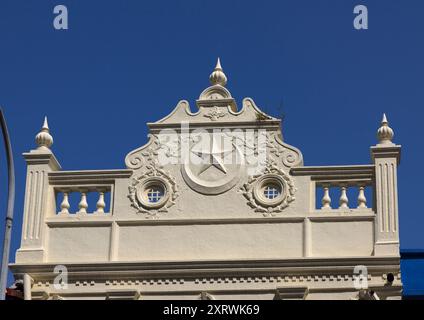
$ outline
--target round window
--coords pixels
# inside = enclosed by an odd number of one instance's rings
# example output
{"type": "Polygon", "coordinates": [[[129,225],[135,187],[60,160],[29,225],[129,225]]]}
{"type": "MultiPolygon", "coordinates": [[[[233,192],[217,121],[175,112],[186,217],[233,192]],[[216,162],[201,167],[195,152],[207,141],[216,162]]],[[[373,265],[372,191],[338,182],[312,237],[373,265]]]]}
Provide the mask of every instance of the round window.
{"type": "Polygon", "coordinates": [[[158,177],[153,177],[147,179],[141,183],[138,189],[137,194],[137,198],[140,203],[144,207],[148,209],[156,209],[161,207],[166,204],[169,197],[169,191],[168,193],[169,188],[167,183],[162,179],[158,177]]]}
{"type": "Polygon", "coordinates": [[[156,203],[160,201],[163,197],[164,195],[164,191],[162,187],[160,186],[152,186],[146,190],[147,194],[147,199],[149,203],[156,203]]]}
{"type": "Polygon", "coordinates": [[[281,194],[281,190],[280,186],[273,184],[266,184],[263,189],[264,196],[269,200],[272,200],[280,196],[281,194]]]}
{"type": "Polygon", "coordinates": [[[286,196],[286,184],[284,180],[280,176],[272,174],[268,174],[263,176],[258,179],[254,188],[253,193],[256,200],[259,203],[263,206],[268,207],[276,206],[283,202],[286,196]]]}

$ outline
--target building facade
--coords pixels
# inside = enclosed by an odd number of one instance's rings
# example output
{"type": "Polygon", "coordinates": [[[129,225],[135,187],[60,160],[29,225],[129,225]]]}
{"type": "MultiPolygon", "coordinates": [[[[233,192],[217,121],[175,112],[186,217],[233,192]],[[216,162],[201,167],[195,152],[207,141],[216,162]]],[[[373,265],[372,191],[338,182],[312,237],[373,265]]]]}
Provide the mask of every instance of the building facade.
{"type": "Polygon", "coordinates": [[[202,92],[194,112],[187,101],[180,101],[170,114],[157,122],[149,123],[149,141],[143,146],[128,153],[125,159],[126,168],[121,170],[77,171],[63,171],[51,149],[53,139],[46,120],[36,139],[37,148],[24,154],[27,164],[27,177],[21,247],[16,253],[16,262],[10,265],[16,280],[23,282],[25,299],[361,299],[397,299],[401,297],[397,186],[397,171],[401,148],[392,142],[393,134],[385,116],[378,131],[378,143],[371,147],[371,161],[370,165],[328,166],[304,166],[301,151],[285,142],[281,130],[281,121],[262,112],[251,98],[245,98],[240,108],[226,87],[227,80],[219,61],[210,78],[211,85],[202,92]]]}

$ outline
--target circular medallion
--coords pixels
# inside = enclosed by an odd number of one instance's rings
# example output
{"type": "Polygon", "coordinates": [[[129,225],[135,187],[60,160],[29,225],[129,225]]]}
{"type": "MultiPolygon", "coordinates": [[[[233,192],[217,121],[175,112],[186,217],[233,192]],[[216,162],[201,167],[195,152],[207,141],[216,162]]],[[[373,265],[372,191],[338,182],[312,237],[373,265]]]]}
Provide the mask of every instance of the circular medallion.
{"type": "Polygon", "coordinates": [[[199,193],[213,195],[224,193],[234,187],[238,183],[243,168],[244,158],[242,153],[236,145],[232,144],[226,148],[221,148],[216,146],[214,140],[211,147],[203,148],[198,144],[193,146],[190,150],[190,155],[184,162],[181,168],[182,175],[188,186],[199,193]]]}

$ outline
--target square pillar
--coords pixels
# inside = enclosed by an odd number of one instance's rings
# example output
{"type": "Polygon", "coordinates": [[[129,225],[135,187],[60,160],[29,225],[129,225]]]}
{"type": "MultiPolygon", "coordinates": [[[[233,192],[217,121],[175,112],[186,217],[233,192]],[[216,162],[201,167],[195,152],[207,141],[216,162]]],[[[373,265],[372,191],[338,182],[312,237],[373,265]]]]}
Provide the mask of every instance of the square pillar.
{"type": "Polygon", "coordinates": [[[392,143],[393,131],[388,125],[385,115],[383,118],[382,125],[378,131],[378,136],[381,143],[371,147],[371,154],[372,160],[375,166],[374,206],[376,210],[374,256],[399,256],[399,230],[398,207],[397,174],[397,167],[400,163],[401,151],[401,146],[392,143]]]}

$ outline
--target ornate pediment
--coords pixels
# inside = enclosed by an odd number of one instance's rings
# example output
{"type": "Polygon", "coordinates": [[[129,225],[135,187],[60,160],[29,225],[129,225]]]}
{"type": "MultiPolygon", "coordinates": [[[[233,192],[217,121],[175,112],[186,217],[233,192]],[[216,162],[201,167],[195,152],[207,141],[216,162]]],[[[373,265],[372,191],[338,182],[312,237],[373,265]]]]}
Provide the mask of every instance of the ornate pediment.
{"type": "Polygon", "coordinates": [[[180,101],[170,115],[154,123],[149,123],[150,139],[146,145],[129,153],[125,161],[128,168],[135,170],[128,190],[131,205],[140,213],[150,216],[156,216],[161,213],[165,213],[176,204],[181,193],[180,183],[197,193],[206,196],[223,194],[232,191],[248,200],[243,204],[266,216],[280,213],[295,200],[294,194],[296,189],[292,180],[288,173],[291,167],[303,165],[302,155],[299,150],[283,142],[280,127],[281,121],[262,112],[250,98],[244,98],[241,111],[237,111],[237,106],[229,91],[225,87],[227,80],[219,61],[210,78],[211,86],[204,90],[196,102],[199,111],[192,112],[187,101],[180,101]],[[264,199],[262,195],[266,189],[275,193],[272,199],[264,199]]]}
{"type": "Polygon", "coordinates": [[[213,122],[216,127],[220,123],[226,126],[233,126],[242,125],[246,122],[250,122],[250,126],[273,126],[277,129],[280,125],[280,120],[270,116],[261,111],[255,104],[252,99],[248,98],[243,100],[241,111],[238,111],[237,105],[229,90],[225,87],[227,80],[220,63],[218,59],[217,65],[210,76],[211,86],[207,87],[200,95],[196,103],[198,110],[194,112],[191,110],[188,102],[184,100],[179,102],[173,111],[167,116],[157,122],[148,124],[151,129],[160,128],[167,126],[172,126],[174,127],[184,121],[190,122],[192,124],[207,124],[213,122]]]}

